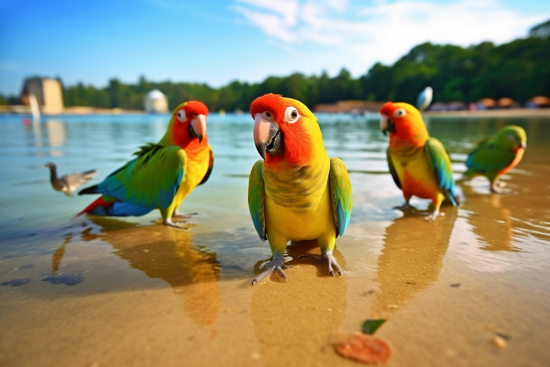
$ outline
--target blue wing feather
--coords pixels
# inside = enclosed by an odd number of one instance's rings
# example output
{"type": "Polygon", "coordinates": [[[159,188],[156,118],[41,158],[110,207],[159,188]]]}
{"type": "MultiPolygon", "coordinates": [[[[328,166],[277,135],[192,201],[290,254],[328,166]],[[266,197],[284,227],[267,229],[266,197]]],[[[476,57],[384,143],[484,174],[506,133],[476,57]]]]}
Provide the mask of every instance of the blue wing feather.
{"type": "Polygon", "coordinates": [[[337,226],[337,235],[342,236],[347,229],[351,218],[352,206],[352,198],[351,183],[345,164],[338,158],[331,158],[330,163],[329,182],[334,219],[337,226]]]}
{"type": "Polygon", "coordinates": [[[454,206],[458,205],[458,195],[453,177],[450,157],[443,145],[440,141],[434,138],[429,138],[425,145],[425,151],[429,158],[429,160],[433,169],[439,186],[442,190],[446,198],[449,199],[454,206]]]}

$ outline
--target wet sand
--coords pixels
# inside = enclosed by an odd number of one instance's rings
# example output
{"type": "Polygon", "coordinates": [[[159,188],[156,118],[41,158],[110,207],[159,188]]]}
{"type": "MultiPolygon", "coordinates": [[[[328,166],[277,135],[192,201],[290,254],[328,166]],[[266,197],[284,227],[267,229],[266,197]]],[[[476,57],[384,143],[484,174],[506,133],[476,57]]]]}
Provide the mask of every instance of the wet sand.
{"type": "MultiPolygon", "coordinates": [[[[444,216],[431,223],[413,214],[390,209],[403,201],[389,174],[376,174],[348,157],[354,196],[354,214],[347,235],[337,240],[336,258],[345,271],[342,277],[328,277],[324,267],[309,259],[297,259],[301,254],[320,253],[314,242],[292,243],[288,248],[287,282],[273,277],[251,288],[250,283],[270,254],[267,243],[262,243],[253,230],[246,203],[246,175],[239,171],[228,177],[222,169],[221,178],[185,201],[183,209],[201,213],[188,219],[188,231],[160,226],[156,213],[143,218],[120,219],[85,217],[34,232],[16,233],[4,238],[0,250],[0,282],[11,279],[30,278],[25,285],[0,287],[0,366],[200,366],[358,366],[336,354],[331,344],[336,334],[357,332],[365,319],[375,317],[389,320],[375,333],[392,345],[394,356],[387,366],[544,366],[550,364],[550,350],[547,346],[550,327],[550,195],[550,158],[540,153],[549,151],[541,139],[531,145],[521,165],[504,178],[512,192],[508,195],[489,194],[488,182],[480,178],[462,185],[465,200],[459,208],[443,207],[444,216]],[[54,284],[41,280],[56,273],[60,280],[83,279],[75,285],[54,284]],[[502,350],[490,342],[497,335],[507,342],[502,350]]],[[[412,203],[423,210],[428,203],[418,200],[412,203]]]]}

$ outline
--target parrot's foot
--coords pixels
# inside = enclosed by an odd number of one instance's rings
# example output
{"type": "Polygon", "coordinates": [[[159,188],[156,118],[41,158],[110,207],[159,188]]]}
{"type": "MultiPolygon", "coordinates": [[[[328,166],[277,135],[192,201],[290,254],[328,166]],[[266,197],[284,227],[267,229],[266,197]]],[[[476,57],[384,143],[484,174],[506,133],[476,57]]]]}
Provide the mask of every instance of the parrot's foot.
{"type": "Polygon", "coordinates": [[[252,286],[263,279],[268,277],[275,271],[286,281],[286,276],[283,269],[291,268],[293,266],[286,265],[284,261],[284,254],[280,251],[276,251],[271,261],[265,265],[265,270],[255,278],[254,278],[252,282],[252,286]]]}
{"type": "Polygon", "coordinates": [[[180,229],[187,229],[189,228],[185,227],[185,223],[181,223],[171,222],[173,221],[169,218],[165,219],[164,219],[163,223],[164,225],[174,227],[180,229]]]}
{"type": "Polygon", "coordinates": [[[409,203],[410,202],[406,202],[402,205],[400,206],[396,206],[392,208],[395,209],[399,210],[404,211],[412,207],[411,206],[409,203]]]}
{"type": "Polygon", "coordinates": [[[326,250],[325,254],[321,255],[322,256],[308,255],[303,255],[299,256],[299,260],[301,258],[312,258],[320,262],[326,262],[328,266],[328,270],[330,275],[334,276],[333,267],[337,271],[338,275],[342,275],[341,267],[338,264],[334,258],[331,251],[330,250],[326,250]]]}
{"type": "Polygon", "coordinates": [[[200,214],[198,212],[186,213],[181,213],[176,209],[175,209],[172,215],[172,217],[177,218],[189,218],[192,216],[200,214]]]}
{"type": "Polygon", "coordinates": [[[509,189],[505,189],[506,183],[505,183],[501,181],[497,181],[491,185],[491,192],[499,194],[508,194],[512,192],[513,191],[509,189]]]}
{"type": "Polygon", "coordinates": [[[436,219],[440,216],[445,216],[445,214],[444,213],[440,213],[439,209],[437,209],[432,212],[421,212],[417,213],[417,215],[424,216],[426,220],[431,222],[432,221],[436,219]]]}

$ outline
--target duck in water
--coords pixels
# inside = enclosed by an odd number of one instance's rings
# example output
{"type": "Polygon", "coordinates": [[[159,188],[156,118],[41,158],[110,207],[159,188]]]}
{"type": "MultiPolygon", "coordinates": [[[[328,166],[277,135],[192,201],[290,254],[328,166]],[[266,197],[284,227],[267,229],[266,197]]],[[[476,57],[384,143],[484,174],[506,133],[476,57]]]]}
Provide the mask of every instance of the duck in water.
{"type": "Polygon", "coordinates": [[[73,173],[65,175],[61,177],[57,177],[57,169],[55,163],[49,162],[44,166],[50,168],[50,179],[51,185],[54,190],[64,192],[68,196],[72,196],[72,194],[77,188],[86,183],[90,181],[93,177],[97,175],[98,171],[96,170],[91,170],[79,173],[73,173]]]}

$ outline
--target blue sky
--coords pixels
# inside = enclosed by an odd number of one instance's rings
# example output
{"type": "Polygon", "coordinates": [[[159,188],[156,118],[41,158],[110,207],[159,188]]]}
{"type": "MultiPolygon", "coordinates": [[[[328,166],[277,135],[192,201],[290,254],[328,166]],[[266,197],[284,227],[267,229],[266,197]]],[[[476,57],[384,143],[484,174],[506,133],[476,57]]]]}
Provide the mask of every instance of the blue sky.
{"type": "Polygon", "coordinates": [[[370,1],[338,0],[246,0],[200,1],[146,0],[120,1],[96,0],[92,2],[51,0],[46,1],[0,0],[0,94],[19,94],[24,77],[35,75],[61,77],[66,85],[78,82],[104,87],[110,78],[118,78],[125,82],[135,82],[141,74],[154,81],[164,80],[202,82],[218,87],[234,79],[257,82],[269,75],[287,75],[296,71],[308,74],[318,74],[325,69],[333,76],[344,66],[355,76],[362,75],[376,62],[392,63],[420,42],[451,43],[465,46],[485,40],[501,43],[526,35],[530,27],[550,18],[550,0],[453,0],[443,1],[421,0],[374,0],[370,1]]]}

